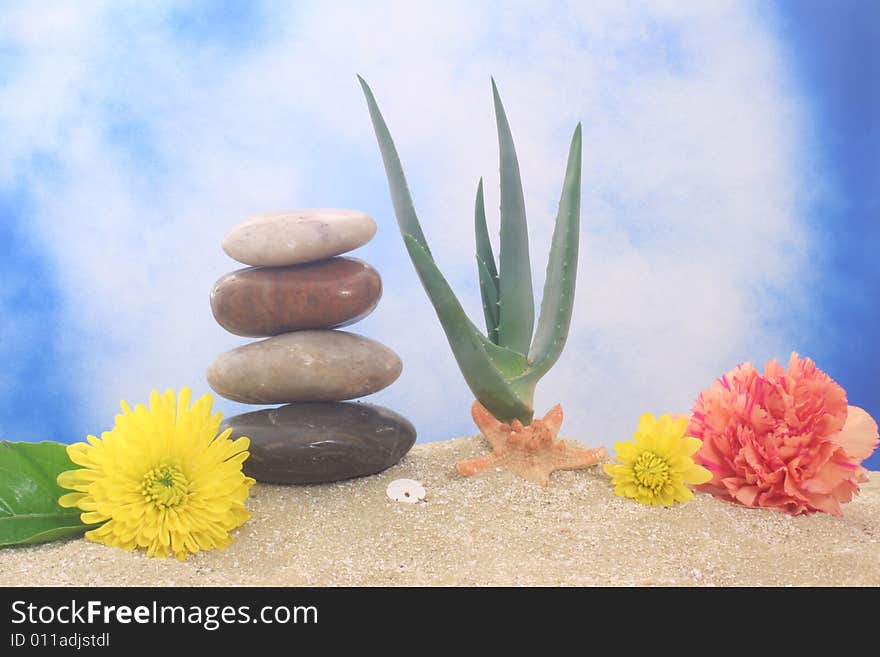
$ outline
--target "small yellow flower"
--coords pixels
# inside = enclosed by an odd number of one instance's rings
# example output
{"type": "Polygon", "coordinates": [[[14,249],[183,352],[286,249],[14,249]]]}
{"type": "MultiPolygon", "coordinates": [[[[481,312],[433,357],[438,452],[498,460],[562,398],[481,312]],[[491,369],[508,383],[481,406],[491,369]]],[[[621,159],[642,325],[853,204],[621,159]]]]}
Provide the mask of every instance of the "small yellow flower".
{"type": "Polygon", "coordinates": [[[675,502],[682,502],[692,499],[693,493],[686,485],[698,485],[709,481],[712,475],[707,469],[694,463],[693,456],[701,446],[701,440],[684,436],[688,422],[685,418],[673,419],[666,413],[656,420],[652,414],[646,413],[640,417],[638,428],[632,441],[615,443],[614,447],[619,464],[607,464],[603,466],[606,473],[611,476],[615,494],[633,499],[643,504],[671,506],[675,502]]]}
{"type": "Polygon", "coordinates": [[[68,446],[67,451],[72,461],[84,468],[61,473],[57,479],[59,486],[76,491],[62,496],[58,502],[65,507],[77,507],[83,511],[81,518],[85,524],[104,523],[84,534],[92,541],[129,550],[144,546],[148,555],[158,557],[174,556],[183,561],[189,553],[229,546],[229,531],[243,524],[250,516],[244,505],[254,480],[242,474],[242,464],[248,456],[249,438],[230,440],[231,428],[217,435],[222,418],[221,413],[211,414],[212,396],[205,394],[190,407],[191,391],[184,387],[176,401],[174,390],[168,390],[163,396],[154,390],[150,397],[150,409],[138,404],[133,412],[125,401],[120,402],[124,413],[116,416],[114,428],[100,437],[88,436],[88,443],[80,442],[68,446]]]}

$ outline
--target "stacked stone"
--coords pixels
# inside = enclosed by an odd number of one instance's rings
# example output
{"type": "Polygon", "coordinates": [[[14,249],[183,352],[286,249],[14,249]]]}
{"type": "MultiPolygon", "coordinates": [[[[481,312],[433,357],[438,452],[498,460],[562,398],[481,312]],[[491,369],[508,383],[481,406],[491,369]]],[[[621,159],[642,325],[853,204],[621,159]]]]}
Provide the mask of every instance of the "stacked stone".
{"type": "Polygon", "coordinates": [[[259,481],[288,484],[322,483],[377,473],[399,461],[415,443],[416,431],[404,417],[378,405],[345,402],[377,392],[393,383],[402,372],[401,360],[391,349],[371,339],[338,329],[363,319],[377,306],[383,290],[380,275],[370,264],[342,255],[370,241],[377,228],[371,216],[358,211],[321,209],[284,212],[251,217],[232,229],[223,240],[223,249],[230,257],[250,267],[226,274],[216,283],[211,294],[211,308],[218,324],[235,335],[268,338],[242,346],[220,355],[207,370],[208,384],[222,397],[248,404],[287,404],[279,408],[259,410],[228,418],[222,427],[233,429],[233,438],[244,435],[251,439],[250,456],[243,471],[259,481]]]}

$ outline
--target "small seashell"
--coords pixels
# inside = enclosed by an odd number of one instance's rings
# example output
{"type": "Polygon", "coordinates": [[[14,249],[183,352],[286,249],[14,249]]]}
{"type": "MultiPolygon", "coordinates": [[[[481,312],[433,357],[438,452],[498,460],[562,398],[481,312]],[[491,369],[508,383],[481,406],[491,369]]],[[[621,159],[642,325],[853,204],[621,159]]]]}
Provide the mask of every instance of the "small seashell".
{"type": "Polygon", "coordinates": [[[426,492],[424,486],[418,481],[410,479],[398,479],[393,481],[387,486],[386,493],[389,498],[399,502],[416,503],[424,499],[426,492]]]}

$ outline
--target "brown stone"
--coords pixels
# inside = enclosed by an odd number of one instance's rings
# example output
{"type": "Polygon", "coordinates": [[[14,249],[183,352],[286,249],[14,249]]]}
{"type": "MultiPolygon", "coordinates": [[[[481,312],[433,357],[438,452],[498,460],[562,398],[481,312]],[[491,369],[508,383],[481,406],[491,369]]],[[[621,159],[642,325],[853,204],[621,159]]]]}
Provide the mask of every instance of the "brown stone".
{"type": "Polygon", "coordinates": [[[352,324],[367,316],[376,306],[382,294],[381,278],[373,267],[357,259],[346,257],[335,257],[322,261],[294,266],[246,268],[225,275],[215,285],[211,294],[211,306],[215,319],[226,330],[237,335],[252,337],[264,337],[303,329],[336,328],[352,324]]]}

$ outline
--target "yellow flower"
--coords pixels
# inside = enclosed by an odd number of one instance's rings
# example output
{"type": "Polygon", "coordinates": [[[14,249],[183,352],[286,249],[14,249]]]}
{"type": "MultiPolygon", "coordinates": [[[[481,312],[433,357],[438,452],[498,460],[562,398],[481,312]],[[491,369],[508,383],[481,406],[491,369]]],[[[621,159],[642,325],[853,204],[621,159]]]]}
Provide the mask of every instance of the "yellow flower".
{"type": "Polygon", "coordinates": [[[144,546],[148,555],[158,557],[175,556],[182,561],[190,553],[229,546],[229,531],[243,524],[251,515],[243,506],[254,480],[241,473],[242,464],[248,456],[249,438],[230,440],[231,428],[218,435],[221,413],[211,414],[212,397],[206,394],[190,407],[191,390],[183,388],[176,402],[174,390],[168,390],[163,396],[154,390],[150,397],[150,409],[138,404],[133,412],[125,401],[120,402],[124,413],[116,416],[114,428],[100,437],[88,436],[88,443],[81,442],[68,446],[67,451],[72,461],[84,468],[61,473],[57,479],[59,486],[77,491],[62,496],[58,502],[65,507],[77,507],[83,511],[80,519],[87,524],[104,523],[85,534],[92,541],[129,550],[144,546]]]}
{"type": "Polygon", "coordinates": [[[673,419],[666,413],[656,420],[652,414],[646,413],[640,417],[638,428],[632,441],[615,443],[614,448],[620,464],[607,464],[603,466],[606,473],[611,476],[615,494],[633,499],[643,504],[671,506],[675,501],[682,502],[692,499],[694,493],[686,486],[705,483],[711,479],[711,473],[703,467],[694,463],[693,456],[701,446],[701,440],[684,436],[688,422],[685,418],[673,419]]]}

